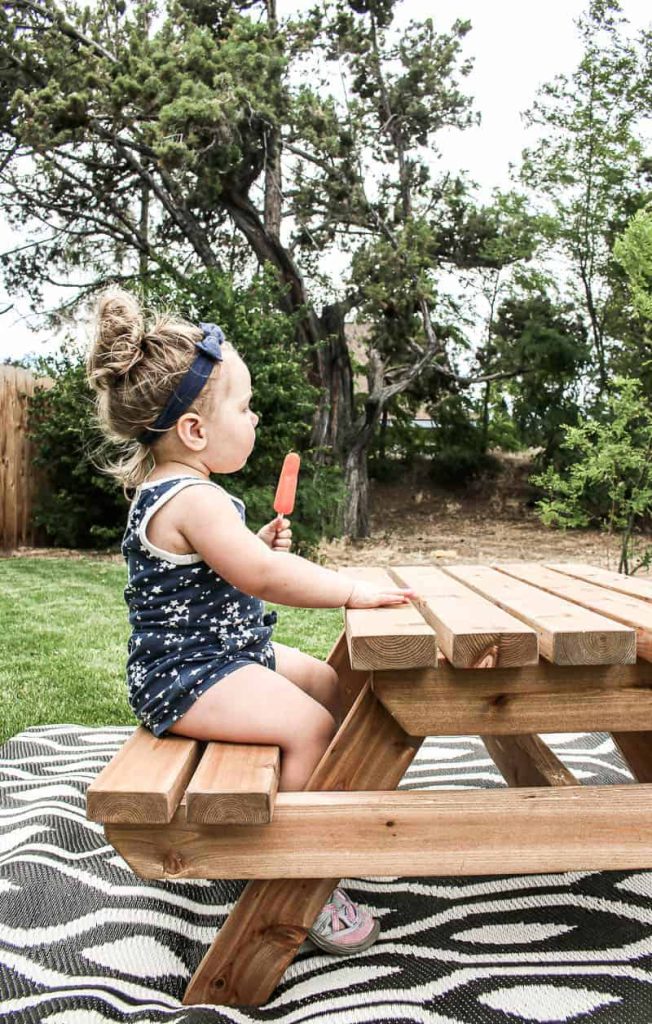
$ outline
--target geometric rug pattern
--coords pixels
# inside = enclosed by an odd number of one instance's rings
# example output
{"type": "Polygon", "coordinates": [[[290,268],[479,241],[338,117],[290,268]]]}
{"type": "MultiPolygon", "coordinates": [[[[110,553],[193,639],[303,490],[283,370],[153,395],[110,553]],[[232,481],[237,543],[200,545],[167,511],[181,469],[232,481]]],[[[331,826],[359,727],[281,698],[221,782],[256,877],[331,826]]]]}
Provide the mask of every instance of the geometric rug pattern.
{"type": "MultiPolygon", "coordinates": [[[[286,1024],[506,1024],[576,1022],[580,1024],[652,1024],[652,871],[629,871],[453,878],[359,878],[342,880],[353,899],[367,906],[381,922],[381,938],[370,950],[348,958],[334,958],[305,944],[267,1005],[261,1008],[183,1007],[180,1001],[186,984],[245,884],[241,881],[145,881],[136,876],[104,838],[102,826],[85,819],[85,789],[130,734],[133,727],[94,728],[65,724],[29,728],[0,747],[0,1024],[103,1024],[109,1022],[188,1024],[265,1021],[286,1024]]],[[[401,784],[402,789],[499,787],[505,784],[478,737],[428,737],[401,784]]],[[[546,742],[582,783],[599,784],[632,781],[608,734],[546,735],[546,742]]]]}

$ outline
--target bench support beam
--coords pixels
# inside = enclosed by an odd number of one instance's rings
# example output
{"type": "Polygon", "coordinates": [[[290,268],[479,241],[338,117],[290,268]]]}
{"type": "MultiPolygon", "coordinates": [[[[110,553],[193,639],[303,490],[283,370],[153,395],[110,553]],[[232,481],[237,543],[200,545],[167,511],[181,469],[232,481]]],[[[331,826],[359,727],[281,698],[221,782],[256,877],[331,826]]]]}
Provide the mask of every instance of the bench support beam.
{"type": "Polygon", "coordinates": [[[189,878],[328,879],[329,886],[339,876],[463,876],[485,874],[652,868],[652,822],[646,812],[652,800],[652,785],[626,785],[527,787],[486,792],[481,790],[457,791],[311,792],[279,794],[272,823],[253,825],[199,826],[185,822],[181,809],[168,826],[107,826],[110,840],[137,873],[150,878],[189,878]]]}
{"type": "MultiPolygon", "coordinates": [[[[341,877],[338,873],[329,878],[298,881],[285,879],[250,881],[190,982],[184,996],[183,1004],[261,1005],[267,1001],[295,956],[320,910],[341,877]]],[[[360,692],[351,709],[309,781],[306,790],[387,790],[397,786],[422,743],[422,738],[409,737],[375,698],[368,682],[360,692]]]]}

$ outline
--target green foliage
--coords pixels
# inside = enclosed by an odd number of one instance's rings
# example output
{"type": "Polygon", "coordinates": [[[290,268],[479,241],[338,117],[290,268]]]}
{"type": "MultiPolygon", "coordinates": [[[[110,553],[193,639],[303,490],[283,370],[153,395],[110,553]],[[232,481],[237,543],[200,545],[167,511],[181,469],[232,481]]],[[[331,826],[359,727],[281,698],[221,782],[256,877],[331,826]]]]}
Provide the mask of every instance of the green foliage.
{"type": "Polygon", "coordinates": [[[34,368],[36,373],[53,378],[54,386],[48,389],[38,387],[30,400],[28,427],[35,451],[34,462],[40,468],[45,480],[44,494],[35,501],[33,512],[34,523],[44,528],[51,543],[57,546],[88,548],[103,547],[119,539],[121,522],[124,530],[125,504],[123,494],[111,480],[98,474],[89,458],[89,452],[100,443],[100,436],[92,421],[92,397],[86,381],[83,352],[71,342],[63,343],[60,352],[39,357],[34,368]]]}
{"type": "Polygon", "coordinates": [[[637,211],[624,232],[616,241],[614,248],[614,257],[626,272],[631,291],[632,301],[638,315],[643,319],[652,320],[652,206],[637,211]]]}
{"type": "Polygon", "coordinates": [[[619,571],[631,574],[652,561],[652,548],[642,545],[637,530],[648,524],[652,510],[652,480],[649,475],[652,452],[652,412],[638,380],[617,378],[600,411],[600,418],[584,418],[575,426],[566,426],[563,447],[571,453],[573,460],[565,473],[561,474],[550,465],[544,473],[533,478],[533,482],[543,489],[545,496],[537,505],[543,523],[564,528],[576,528],[598,525],[610,533],[619,533],[622,543],[619,571]]]}
{"type": "Polygon", "coordinates": [[[497,312],[492,342],[493,356],[492,369],[522,368],[524,372],[507,385],[515,430],[522,446],[543,447],[545,460],[555,456],[562,440],[564,425],[575,422],[579,413],[579,384],[590,357],[585,331],[571,306],[556,304],[547,293],[536,290],[513,292],[501,304],[497,312]]]}
{"type": "MultiPolygon", "coordinates": [[[[404,470],[415,465],[417,461],[427,461],[430,478],[438,486],[462,489],[482,478],[491,479],[501,471],[497,458],[483,450],[483,438],[478,416],[478,405],[467,395],[449,395],[428,412],[432,418],[429,427],[417,425],[414,420],[415,408],[398,402],[392,410],[392,419],[380,431],[370,451],[370,475],[379,480],[396,480],[397,466],[404,470]]],[[[499,436],[507,440],[506,448],[515,443],[497,409],[490,428],[490,444],[496,443],[499,436]]]]}
{"type": "Polygon", "coordinates": [[[524,154],[521,176],[535,202],[556,216],[555,249],[567,269],[556,272],[567,301],[575,303],[583,318],[592,347],[592,362],[587,367],[600,391],[604,389],[618,362],[622,335],[626,322],[620,314],[621,297],[614,285],[613,228],[630,204],[642,196],[641,175],[644,153],[641,126],[651,103],[648,41],[628,38],[619,0],[589,0],[586,11],[577,22],[583,50],[581,60],[571,76],[560,75],[543,87],[527,116],[530,123],[542,129],[538,143],[524,154]]]}

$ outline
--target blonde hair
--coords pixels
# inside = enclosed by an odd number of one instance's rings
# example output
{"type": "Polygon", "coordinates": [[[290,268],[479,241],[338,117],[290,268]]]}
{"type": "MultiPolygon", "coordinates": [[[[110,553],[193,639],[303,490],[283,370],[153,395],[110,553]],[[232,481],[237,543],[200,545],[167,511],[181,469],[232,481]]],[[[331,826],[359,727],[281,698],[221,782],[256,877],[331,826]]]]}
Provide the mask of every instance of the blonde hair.
{"type": "MultiPolygon", "coordinates": [[[[111,289],[100,297],[97,309],[97,330],[86,361],[87,380],[95,395],[95,418],[106,439],[103,445],[90,456],[96,468],[119,481],[128,500],[137,486],[142,483],[155,464],[151,444],[143,444],[137,439],[146,429],[152,427],[171,394],[191,365],[196,354],[196,344],[203,336],[200,328],[170,313],[145,314],[135,297],[121,289],[111,289]],[[121,451],[116,459],[106,457],[106,447],[117,445],[121,451]]],[[[221,366],[217,363],[207,383],[187,411],[207,413],[211,407],[215,380],[219,380],[221,366]]]]}

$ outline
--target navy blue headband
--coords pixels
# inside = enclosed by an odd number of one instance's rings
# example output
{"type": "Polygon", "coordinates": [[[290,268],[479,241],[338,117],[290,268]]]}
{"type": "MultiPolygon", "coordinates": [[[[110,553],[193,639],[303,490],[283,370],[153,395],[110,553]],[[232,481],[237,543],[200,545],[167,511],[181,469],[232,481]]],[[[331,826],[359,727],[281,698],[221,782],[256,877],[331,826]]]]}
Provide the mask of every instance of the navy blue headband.
{"type": "Polygon", "coordinates": [[[175,389],[154,424],[138,437],[138,441],[143,444],[151,444],[160,437],[163,432],[170,428],[189,407],[205,385],[216,362],[223,361],[221,345],[224,341],[224,335],[220,327],[212,323],[200,323],[199,326],[204,334],[202,340],[196,343],[197,353],[192,364],[175,389]]]}

